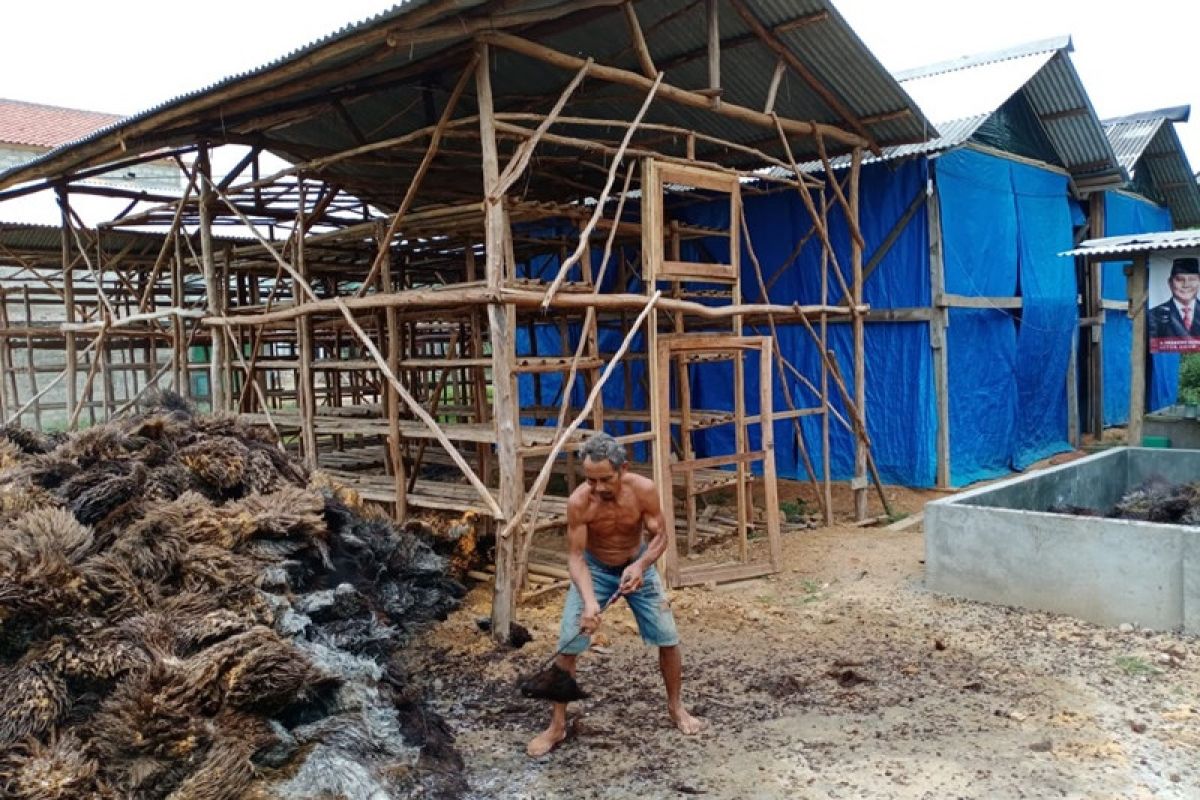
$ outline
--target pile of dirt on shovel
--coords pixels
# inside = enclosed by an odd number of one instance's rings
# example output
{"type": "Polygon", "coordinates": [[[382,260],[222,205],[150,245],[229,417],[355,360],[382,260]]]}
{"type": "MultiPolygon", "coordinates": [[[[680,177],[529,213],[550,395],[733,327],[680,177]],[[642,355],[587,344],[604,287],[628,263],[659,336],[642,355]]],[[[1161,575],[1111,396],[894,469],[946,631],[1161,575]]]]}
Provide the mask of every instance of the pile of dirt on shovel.
{"type": "Polygon", "coordinates": [[[59,438],[13,428],[0,430],[0,798],[370,798],[400,796],[453,797],[463,792],[461,762],[446,727],[408,691],[402,649],[418,629],[447,615],[464,593],[428,545],[316,473],[310,475],[283,452],[273,436],[229,416],[198,416],[177,397],[161,396],[134,416],[59,438]]]}

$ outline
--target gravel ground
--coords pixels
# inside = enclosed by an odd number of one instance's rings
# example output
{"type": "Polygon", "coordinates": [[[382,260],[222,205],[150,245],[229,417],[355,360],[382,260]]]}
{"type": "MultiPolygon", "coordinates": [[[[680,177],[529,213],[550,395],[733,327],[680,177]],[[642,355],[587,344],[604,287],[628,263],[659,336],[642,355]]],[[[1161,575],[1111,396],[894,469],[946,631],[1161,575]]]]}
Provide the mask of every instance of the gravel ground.
{"type": "MultiPolygon", "coordinates": [[[[524,754],[525,742],[545,724],[548,708],[515,694],[517,677],[537,668],[553,649],[562,592],[547,595],[519,612],[535,639],[521,650],[496,650],[474,623],[487,614],[490,586],[475,587],[463,608],[414,650],[413,674],[455,732],[473,797],[484,798],[950,798],[1196,798],[1200,796],[1200,646],[1196,637],[1132,627],[1104,628],[1061,616],[961,600],[931,593],[923,587],[923,544],[919,527],[901,533],[843,525],[784,536],[785,571],[766,579],[676,591],[672,598],[684,646],[685,698],[711,725],[697,737],[683,737],[667,721],[655,654],[641,643],[625,605],[608,612],[597,645],[580,659],[580,680],[593,697],[572,707],[572,734],[555,752],[535,761],[524,754]]],[[[930,495],[896,490],[900,507],[915,511],[930,495]]]]}

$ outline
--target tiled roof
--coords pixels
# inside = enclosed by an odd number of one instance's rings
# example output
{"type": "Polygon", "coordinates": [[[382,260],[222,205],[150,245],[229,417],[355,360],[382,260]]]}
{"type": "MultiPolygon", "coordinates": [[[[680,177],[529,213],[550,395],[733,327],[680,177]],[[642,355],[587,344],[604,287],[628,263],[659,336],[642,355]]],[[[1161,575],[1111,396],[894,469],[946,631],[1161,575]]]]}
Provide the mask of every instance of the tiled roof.
{"type": "Polygon", "coordinates": [[[44,148],[54,148],[75,140],[93,131],[112,124],[122,118],[120,115],[65,108],[0,98],[0,143],[5,143],[44,148]]]}

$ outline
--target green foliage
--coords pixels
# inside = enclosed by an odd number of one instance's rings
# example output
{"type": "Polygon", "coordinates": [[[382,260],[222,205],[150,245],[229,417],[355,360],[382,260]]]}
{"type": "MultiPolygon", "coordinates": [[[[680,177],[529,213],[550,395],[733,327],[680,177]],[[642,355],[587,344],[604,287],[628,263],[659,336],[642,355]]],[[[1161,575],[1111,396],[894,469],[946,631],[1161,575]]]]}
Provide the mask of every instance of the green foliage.
{"type": "Polygon", "coordinates": [[[1132,676],[1149,675],[1159,674],[1159,670],[1150,664],[1143,658],[1136,656],[1119,656],[1114,659],[1117,666],[1128,675],[1132,676]]]}
{"type": "Polygon", "coordinates": [[[788,522],[797,522],[801,521],[807,516],[808,512],[807,503],[802,499],[798,499],[791,501],[786,501],[779,504],[780,511],[784,518],[788,522]]]}
{"type": "Polygon", "coordinates": [[[1179,402],[1185,405],[1200,405],[1200,353],[1185,354],[1181,361],[1179,384],[1179,402]]]}

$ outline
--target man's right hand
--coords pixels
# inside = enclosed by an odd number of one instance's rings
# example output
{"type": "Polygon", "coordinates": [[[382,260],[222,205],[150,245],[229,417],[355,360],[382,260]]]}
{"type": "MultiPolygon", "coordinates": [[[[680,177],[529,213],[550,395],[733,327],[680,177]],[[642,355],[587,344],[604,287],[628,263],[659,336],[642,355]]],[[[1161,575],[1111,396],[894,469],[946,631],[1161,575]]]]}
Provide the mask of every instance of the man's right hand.
{"type": "Polygon", "coordinates": [[[601,609],[599,605],[594,601],[585,605],[580,623],[581,631],[585,634],[590,636],[599,628],[601,609]]]}

